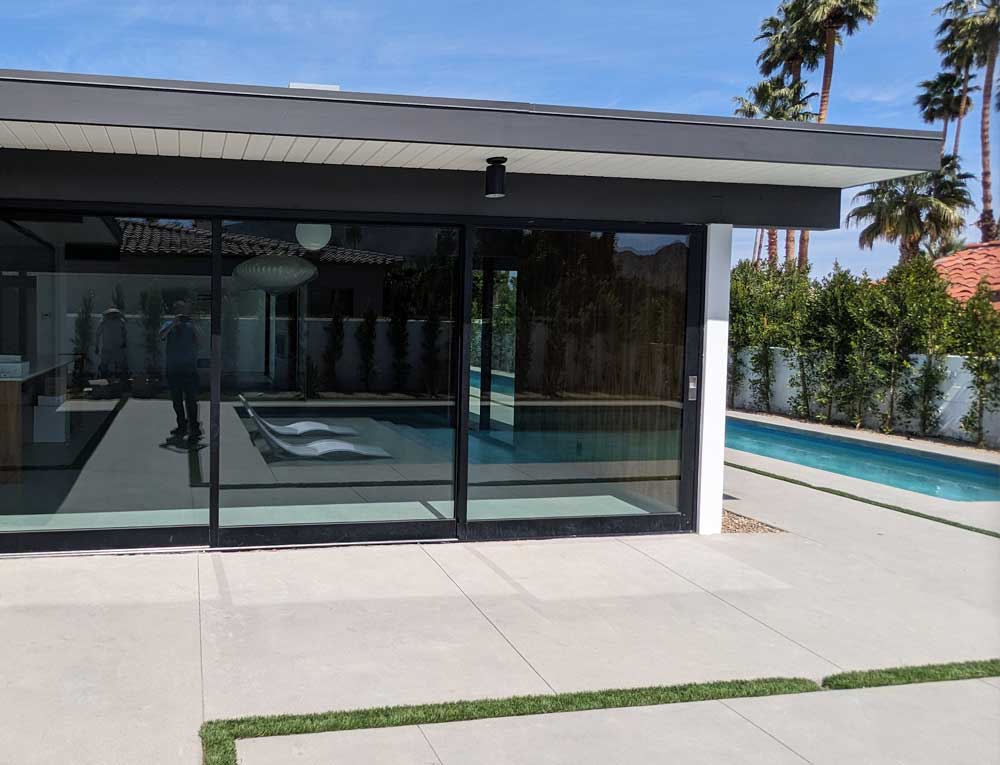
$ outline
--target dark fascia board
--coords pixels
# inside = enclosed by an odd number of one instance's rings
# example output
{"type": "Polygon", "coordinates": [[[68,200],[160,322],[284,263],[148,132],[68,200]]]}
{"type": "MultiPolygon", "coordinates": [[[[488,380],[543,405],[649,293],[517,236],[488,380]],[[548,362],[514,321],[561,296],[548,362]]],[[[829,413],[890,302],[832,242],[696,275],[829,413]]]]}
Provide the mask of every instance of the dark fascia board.
{"type": "Polygon", "coordinates": [[[540,105],[524,103],[388,95],[8,70],[0,70],[0,119],[356,139],[646,155],[853,167],[920,172],[938,168],[942,134],[937,132],[744,119],[540,105]]]}
{"type": "Polygon", "coordinates": [[[22,210],[73,207],[97,214],[128,209],[139,215],[151,208],[180,215],[215,214],[267,217],[299,214],[304,218],[387,214],[414,221],[430,218],[441,221],[488,218],[605,221],[658,224],[730,223],[736,226],[823,229],[839,226],[841,191],[825,188],[524,174],[508,176],[508,195],[502,199],[484,199],[480,172],[223,160],[10,149],[0,149],[0,206],[22,210]]]}

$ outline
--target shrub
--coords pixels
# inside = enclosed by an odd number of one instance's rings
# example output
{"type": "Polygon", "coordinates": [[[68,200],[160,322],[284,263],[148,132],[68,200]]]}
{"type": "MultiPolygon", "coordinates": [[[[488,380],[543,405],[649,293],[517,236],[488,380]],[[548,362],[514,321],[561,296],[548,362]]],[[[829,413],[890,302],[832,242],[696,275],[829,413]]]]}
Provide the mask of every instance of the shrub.
{"type": "Polygon", "coordinates": [[[324,382],[328,390],[336,390],[338,386],[337,371],[337,365],[343,354],[344,334],[344,316],[340,308],[339,301],[334,300],[329,324],[326,328],[327,340],[323,356],[324,382]]]}
{"type": "Polygon", "coordinates": [[[410,370],[410,366],[407,360],[409,343],[408,334],[408,312],[405,302],[401,297],[397,297],[393,307],[389,329],[390,340],[393,357],[392,366],[394,389],[400,392],[404,390],[410,370]]]}
{"type": "Polygon", "coordinates": [[[977,445],[982,445],[985,439],[984,418],[986,413],[1000,408],[1000,313],[992,307],[989,288],[985,278],[980,283],[975,294],[959,313],[956,323],[957,346],[964,357],[964,365],[973,379],[973,395],[970,407],[961,421],[961,427],[972,436],[977,445]]]}
{"type": "Polygon", "coordinates": [[[359,350],[359,371],[363,386],[365,391],[370,391],[373,377],[375,372],[375,359],[377,316],[373,308],[369,308],[364,312],[362,322],[358,325],[355,334],[359,350]]]}

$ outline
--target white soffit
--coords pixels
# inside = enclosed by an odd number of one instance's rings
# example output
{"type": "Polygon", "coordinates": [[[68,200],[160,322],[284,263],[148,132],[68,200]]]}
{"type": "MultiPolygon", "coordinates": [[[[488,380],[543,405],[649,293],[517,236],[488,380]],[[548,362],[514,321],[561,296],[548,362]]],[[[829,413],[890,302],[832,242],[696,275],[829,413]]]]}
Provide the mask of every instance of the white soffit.
{"type": "Polygon", "coordinates": [[[644,155],[460,145],[200,131],[0,120],[0,148],[125,154],[338,165],[349,165],[475,171],[484,169],[488,156],[506,156],[509,173],[561,175],[843,188],[909,175],[914,171],[861,167],[801,164],[644,155]]]}

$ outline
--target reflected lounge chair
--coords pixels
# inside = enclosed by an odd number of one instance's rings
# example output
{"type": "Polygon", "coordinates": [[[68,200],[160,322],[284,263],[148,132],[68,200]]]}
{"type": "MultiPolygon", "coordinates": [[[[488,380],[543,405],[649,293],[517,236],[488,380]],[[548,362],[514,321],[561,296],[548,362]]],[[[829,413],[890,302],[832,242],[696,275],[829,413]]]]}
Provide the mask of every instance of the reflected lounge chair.
{"type": "Polygon", "coordinates": [[[259,431],[276,456],[288,456],[306,459],[317,459],[327,457],[390,457],[391,455],[380,447],[356,444],[345,441],[333,439],[324,439],[302,444],[291,444],[281,439],[265,426],[259,431]]]}
{"type": "Polygon", "coordinates": [[[238,394],[238,398],[252,419],[258,426],[261,431],[267,431],[280,436],[300,436],[312,433],[321,433],[339,436],[352,436],[357,435],[357,431],[353,428],[341,426],[333,426],[313,421],[301,421],[286,425],[279,425],[268,422],[258,415],[247,400],[242,394],[238,394]]]}

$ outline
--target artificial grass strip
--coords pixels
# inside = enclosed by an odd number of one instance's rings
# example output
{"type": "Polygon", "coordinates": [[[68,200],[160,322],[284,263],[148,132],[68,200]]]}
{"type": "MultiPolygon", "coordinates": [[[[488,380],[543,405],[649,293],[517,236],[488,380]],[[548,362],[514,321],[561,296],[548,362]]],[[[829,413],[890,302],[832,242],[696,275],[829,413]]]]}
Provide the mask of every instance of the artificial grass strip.
{"type": "Polygon", "coordinates": [[[823,688],[833,690],[854,689],[906,684],[961,680],[1000,676],[1000,659],[914,666],[840,673],[824,678],[822,684],[823,688]]]}
{"type": "Polygon", "coordinates": [[[867,498],[840,490],[813,484],[805,481],[726,461],[726,466],[819,491],[912,516],[996,538],[1000,538],[1000,532],[974,526],[895,505],[867,498]]]}
{"type": "Polygon", "coordinates": [[[385,707],[300,715],[259,716],[206,722],[200,730],[205,765],[237,765],[236,739],[238,739],[453,722],[491,718],[655,705],[812,692],[822,690],[814,681],[801,678],[766,678],[743,680],[503,698],[419,705],[385,707]]]}

